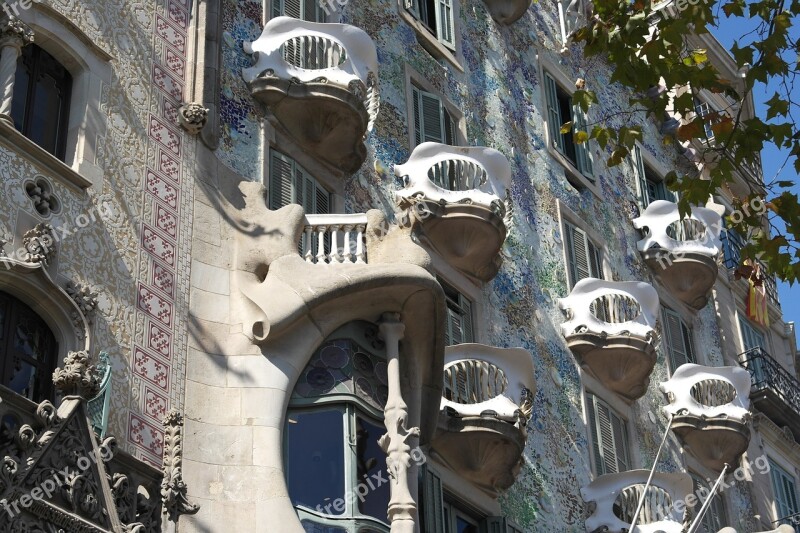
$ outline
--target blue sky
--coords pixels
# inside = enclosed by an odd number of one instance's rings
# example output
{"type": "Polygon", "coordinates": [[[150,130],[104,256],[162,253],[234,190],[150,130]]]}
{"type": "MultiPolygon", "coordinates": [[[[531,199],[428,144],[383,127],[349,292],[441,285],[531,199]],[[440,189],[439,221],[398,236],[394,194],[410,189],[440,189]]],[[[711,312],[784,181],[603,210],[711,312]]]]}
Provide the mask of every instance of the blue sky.
{"type": "MultiPolygon", "coordinates": [[[[720,27],[713,32],[718,40],[725,46],[730,49],[735,40],[739,40],[753,27],[749,20],[740,18],[726,19],[723,13],[720,27]]],[[[784,283],[779,283],[779,289],[785,322],[794,321],[800,326],[800,284],[795,284],[793,288],[784,283]]],[[[763,168],[765,180],[769,181],[775,177],[786,157],[786,153],[778,150],[773,145],[762,152],[763,168]]],[[[754,97],[759,116],[766,117],[766,108],[764,101],[769,100],[776,90],[762,85],[754,90],[754,97]]],[[[795,184],[792,190],[796,194],[800,195],[800,186],[793,165],[789,164],[780,174],[780,179],[793,181],[795,184]]],[[[800,27],[795,26],[789,30],[793,39],[800,37],[800,27]]],[[[800,94],[793,94],[793,100],[800,101],[800,94]]]]}

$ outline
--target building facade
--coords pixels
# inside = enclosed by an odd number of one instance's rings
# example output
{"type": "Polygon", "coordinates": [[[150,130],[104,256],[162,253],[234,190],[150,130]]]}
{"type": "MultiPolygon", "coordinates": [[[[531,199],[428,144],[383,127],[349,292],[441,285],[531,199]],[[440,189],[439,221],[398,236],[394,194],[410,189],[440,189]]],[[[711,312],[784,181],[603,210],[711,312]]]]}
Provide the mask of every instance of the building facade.
{"type": "MultiPolygon", "coordinates": [[[[760,168],[740,168],[741,180],[682,221],[663,177],[672,169],[698,166],[701,147],[662,142],[688,117],[645,117],[634,111],[602,59],[586,59],[569,35],[587,19],[587,4],[509,0],[343,0],[315,2],[228,0],[84,1],[4,2],[0,30],[0,340],[3,349],[1,531],[107,531],[397,533],[660,531],[786,531],[800,511],[800,391],[793,324],[783,321],[774,280],[761,264],[757,286],[734,276],[745,239],[724,225],[760,168]],[[625,163],[608,168],[609,151],[560,131],[569,120],[580,131],[597,124],[641,123],[645,134],[625,163]],[[571,94],[583,86],[596,92],[600,103],[586,112],[572,104],[571,94]]],[[[713,36],[686,36],[735,79],[736,65],[713,36]]],[[[741,104],[698,92],[696,113],[712,117],[741,104]]],[[[763,212],[763,198],[750,197],[746,208],[763,212]]]]}

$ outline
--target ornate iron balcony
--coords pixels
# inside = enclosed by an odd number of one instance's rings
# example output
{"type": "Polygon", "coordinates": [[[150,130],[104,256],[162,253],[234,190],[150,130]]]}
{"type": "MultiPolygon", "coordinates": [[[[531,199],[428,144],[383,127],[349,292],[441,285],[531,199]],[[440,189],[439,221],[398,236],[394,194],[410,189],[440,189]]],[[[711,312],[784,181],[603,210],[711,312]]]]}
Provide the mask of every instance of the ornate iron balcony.
{"type": "Polygon", "coordinates": [[[755,348],[739,355],[740,364],[750,372],[751,380],[751,390],[750,397],[756,407],[781,427],[788,426],[797,439],[800,439],[800,381],[761,348],[755,348]]]}
{"type": "MultiPolygon", "coordinates": [[[[728,229],[721,232],[720,236],[723,252],[723,264],[728,269],[734,269],[739,266],[741,259],[741,249],[746,245],[746,241],[738,232],[728,229]]],[[[765,290],[769,300],[776,308],[781,309],[776,280],[774,276],[768,273],[768,270],[765,264],[759,262],[761,266],[762,272],[767,272],[763,281],[765,290]]]]}

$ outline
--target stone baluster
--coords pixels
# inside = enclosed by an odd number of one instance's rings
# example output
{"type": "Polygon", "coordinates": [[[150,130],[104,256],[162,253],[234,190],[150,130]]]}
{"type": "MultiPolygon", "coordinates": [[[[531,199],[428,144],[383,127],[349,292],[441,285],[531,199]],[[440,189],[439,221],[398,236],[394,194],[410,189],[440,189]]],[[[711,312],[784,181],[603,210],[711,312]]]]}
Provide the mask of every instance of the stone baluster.
{"type": "Polygon", "coordinates": [[[353,256],[351,248],[351,239],[350,235],[355,226],[351,225],[345,225],[342,227],[344,232],[343,257],[343,261],[347,263],[352,262],[352,258],[353,256]]]}
{"type": "Polygon", "coordinates": [[[342,256],[338,247],[338,232],[341,226],[337,225],[331,225],[331,236],[330,263],[342,263],[342,256]]]}
{"type": "Polygon", "coordinates": [[[308,225],[304,227],[305,233],[305,243],[304,258],[307,263],[314,263],[314,257],[312,249],[313,245],[313,226],[308,225]]]}
{"type": "Polygon", "coordinates": [[[386,345],[388,390],[388,397],[385,408],[385,424],[387,431],[378,442],[387,455],[387,467],[391,478],[388,514],[391,526],[391,533],[414,533],[417,516],[417,507],[410,490],[410,484],[417,481],[410,476],[414,471],[409,469],[412,461],[411,450],[418,445],[419,431],[417,427],[407,428],[408,408],[402,396],[400,376],[399,344],[404,335],[405,326],[400,320],[399,313],[385,313],[380,324],[380,334],[386,345]]]}
{"type": "Polygon", "coordinates": [[[366,229],[366,225],[362,224],[356,225],[356,263],[366,263],[366,257],[364,248],[363,243],[363,236],[366,229]]]}
{"type": "Polygon", "coordinates": [[[318,236],[317,250],[316,259],[316,264],[326,264],[326,256],[324,247],[325,243],[325,234],[327,230],[327,226],[317,226],[316,228],[318,236]]]}
{"type": "Polygon", "coordinates": [[[0,118],[9,122],[13,122],[11,118],[12,102],[17,64],[22,48],[34,41],[34,34],[28,26],[15,17],[1,18],[0,21],[0,118]]]}

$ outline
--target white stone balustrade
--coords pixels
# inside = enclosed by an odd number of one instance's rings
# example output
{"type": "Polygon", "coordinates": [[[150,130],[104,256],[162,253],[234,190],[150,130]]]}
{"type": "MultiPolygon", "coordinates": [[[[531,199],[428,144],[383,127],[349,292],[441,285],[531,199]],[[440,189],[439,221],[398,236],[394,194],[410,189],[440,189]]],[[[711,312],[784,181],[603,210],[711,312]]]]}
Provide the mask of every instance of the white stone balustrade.
{"type": "MultiPolygon", "coordinates": [[[[760,533],[795,533],[795,528],[789,525],[784,524],[779,526],[775,529],[767,531],[759,532],[760,533]]],[[[737,533],[736,529],[732,527],[727,527],[722,529],[717,533],[737,533]]]]}
{"type": "Polygon", "coordinates": [[[290,80],[296,79],[304,83],[325,79],[327,83],[349,89],[362,97],[370,118],[369,131],[372,127],[379,111],[378,63],[375,45],[367,33],[356,27],[347,24],[315,23],[288,17],[275,17],[266,24],[260,37],[255,42],[245,42],[244,48],[247,53],[256,55],[256,64],[252,67],[243,69],[243,78],[249,83],[264,75],[290,80]]]}
{"type": "Polygon", "coordinates": [[[637,243],[640,252],[648,251],[655,246],[674,255],[696,253],[712,258],[717,256],[721,248],[720,233],[722,226],[720,214],[710,209],[702,207],[693,206],[691,215],[681,221],[678,205],[672,202],[658,200],[651,203],[640,217],[633,220],[634,226],[638,229],[646,229],[647,235],[637,243]]]}
{"type": "MultiPolygon", "coordinates": [[[[582,497],[586,503],[594,502],[594,512],[586,519],[585,526],[587,532],[604,531],[611,533],[620,533],[630,530],[630,524],[650,473],[650,470],[632,470],[619,473],[602,475],[580,490],[582,497]]],[[[656,472],[647,491],[644,504],[637,520],[635,533],[683,533],[683,526],[685,505],[675,506],[676,502],[682,501],[693,492],[693,483],[689,474],[656,472]]]]}
{"type": "Polygon", "coordinates": [[[515,423],[521,420],[524,426],[530,416],[533,399],[536,389],[532,357],[529,352],[521,348],[504,349],[473,343],[468,343],[445,347],[445,366],[444,393],[440,409],[451,408],[461,416],[478,416],[487,411],[495,412],[498,419],[515,423]]]}
{"type": "Polygon", "coordinates": [[[721,417],[745,423],[749,418],[751,378],[748,371],[740,367],[709,367],[688,363],[680,366],[673,374],[671,379],[661,384],[660,388],[668,397],[670,402],[663,410],[669,415],[688,415],[706,418],[721,417]]]}
{"type": "Polygon", "coordinates": [[[459,147],[430,142],[425,142],[416,147],[406,163],[394,167],[396,175],[404,179],[405,187],[396,193],[400,202],[411,202],[416,198],[436,203],[471,203],[497,212],[501,216],[505,216],[505,208],[504,201],[511,186],[511,168],[505,156],[497,150],[484,147],[459,147]]]}
{"type": "Polygon", "coordinates": [[[367,225],[367,214],[340,214],[306,215],[305,220],[304,232],[301,238],[300,248],[304,259],[309,263],[318,264],[365,264],[367,260],[364,236],[367,225]]]}
{"type": "Polygon", "coordinates": [[[560,308],[566,312],[567,320],[561,325],[563,334],[566,338],[577,332],[613,335],[627,334],[643,339],[653,338],[659,307],[659,300],[656,290],[649,284],[642,282],[615,282],[586,277],[576,283],[569,296],[558,300],[560,308]]]}
{"type": "Polygon", "coordinates": [[[563,48],[565,52],[570,38],[576,30],[587,24],[593,12],[593,4],[591,0],[559,0],[557,3],[558,7],[560,28],[563,48]]]}

